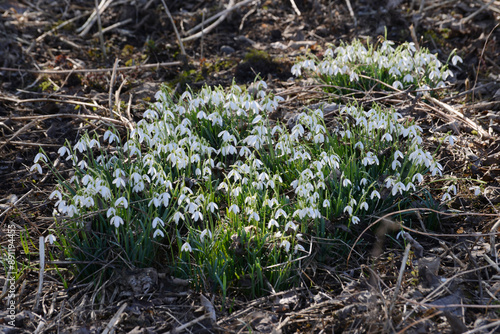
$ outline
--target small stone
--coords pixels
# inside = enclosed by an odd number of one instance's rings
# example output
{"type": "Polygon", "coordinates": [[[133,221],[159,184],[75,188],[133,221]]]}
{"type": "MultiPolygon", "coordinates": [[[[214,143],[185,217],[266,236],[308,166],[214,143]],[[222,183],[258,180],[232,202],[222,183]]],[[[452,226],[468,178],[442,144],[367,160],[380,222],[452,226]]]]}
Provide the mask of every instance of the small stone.
{"type": "Polygon", "coordinates": [[[235,49],[229,46],[225,45],[223,45],[220,49],[221,53],[224,54],[228,55],[234,53],[235,51],[235,49]]]}

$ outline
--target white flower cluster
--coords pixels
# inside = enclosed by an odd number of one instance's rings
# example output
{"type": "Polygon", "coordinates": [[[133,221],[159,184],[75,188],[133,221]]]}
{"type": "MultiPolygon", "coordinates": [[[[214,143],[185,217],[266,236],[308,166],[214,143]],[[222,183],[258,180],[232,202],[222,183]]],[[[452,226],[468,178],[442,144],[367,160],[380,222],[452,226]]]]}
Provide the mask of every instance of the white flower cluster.
{"type": "MultiPolygon", "coordinates": [[[[266,114],[274,111],[282,99],[260,90],[254,95],[244,92],[234,84],[227,93],[219,88],[204,88],[196,95],[186,92],[174,103],[163,90],[156,94],[157,101],[121,146],[119,136],[107,131],[103,143],[84,135],[72,149],[64,147],[59,150],[60,155],[72,161],[78,173],[67,183],[76,190],[74,195],[55,190],[50,197],[57,198],[56,211],[72,217],[105,208],[105,216],[117,231],[122,228],[131,228],[134,220],[146,218],[154,237],[165,237],[166,227],[183,223],[189,227],[189,236],[183,236],[181,251],[192,252],[196,249],[188,240],[198,240],[200,245],[223,233],[231,233],[245,225],[259,226],[265,235],[272,232],[278,246],[286,251],[303,252],[302,233],[307,232],[309,223],[346,214],[350,223],[357,224],[369,210],[375,210],[384,199],[381,195],[385,187],[393,197],[416,189],[414,184],[422,182],[422,173],[427,170],[440,175],[443,167],[421,148],[420,128],[416,125],[406,126],[400,121],[401,115],[388,110],[374,108],[366,111],[354,106],[343,107],[339,113],[349,115],[355,122],[346,122],[332,133],[326,130],[322,111],[318,109],[299,113],[291,130],[279,123],[271,127],[266,114]],[[102,153],[94,159],[90,157],[92,152],[107,145],[115,145],[114,153],[102,153]],[[136,207],[146,203],[141,210],[148,215],[138,214],[136,207]],[[377,179],[383,174],[388,175],[381,184],[377,179]],[[223,231],[216,230],[221,223],[227,224],[223,231]],[[381,155],[381,151],[389,152],[386,158],[381,155]]],[[[35,162],[48,159],[43,155],[38,155],[35,162]]],[[[255,86],[265,89],[267,84],[260,82],[255,86]]]]}
{"type": "MultiPolygon", "coordinates": [[[[314,73],[327,83],[338,84],[335,78],[345,77],[351,82],[363,81],[359,75],[363,75],[383,81],[396,89],[402,89],[414,84],[423,90],[435,87],[443,87],[447,78],[453,77],[453,73],[439,61],[436,55],[432,54],[426,49],[417,50],[414,44],[406,42],[394,49],[394,42],[385,40],[376,50],[371,44],[367,49],[358,39],[347,45],[342,45],[333,49],[327,49],[321,62],[309,59],[296,63],[292,68],[292,74],[300,76],[304,70],[314,73]]],[[[454,55],[451,62],[455,65],[463,60],[458,56],[454,55]]]]}

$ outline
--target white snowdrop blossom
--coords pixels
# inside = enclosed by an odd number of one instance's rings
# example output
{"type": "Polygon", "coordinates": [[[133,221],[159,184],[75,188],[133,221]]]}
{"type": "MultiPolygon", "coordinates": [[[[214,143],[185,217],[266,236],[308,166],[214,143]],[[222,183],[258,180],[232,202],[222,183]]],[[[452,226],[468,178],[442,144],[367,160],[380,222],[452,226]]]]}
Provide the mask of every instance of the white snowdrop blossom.
{"type": "Polygon", "coordinates": [[[473,186],[469,188],[469,190],[473,190],[474,191],[474,195],[477,196],[481,195],[481,190],[479,186],[473,186]]]}
{"type": "Polygon", "coordinates": [[[108,209],[107,212],[107,218],[111,217],[112,216],[116,215],[116,209],[112,207],[108,209]]]}
{"type": "Polygon", "coordinates": [[[117,199],[114,204],[115,207],[123,206],[123,208],[127,209],[128,207],[128,202],[126,198],[125,197],[121,197],[117,199]]]}
{"type": "Polygon", "coordinates": [[[451,199],[451,195],[447,192],[445,192],[442,197],[441,200],[443,202],[450,201],[451,199]]]}
{"type": "Polygon", "coordinates": [[[373,190],[370,196],[370,199],[373,200],[373,198],[377,197],[379,200],[381,197],[381,196],[379,192],[375,190],[373,190]]]}
{"type": "Polygon", "coordinates": [[[190,244],[187,242],[186,242],[182,245],[181,250],[181,252],[192,252],[192,248],[190,244]]]}
{"type": "Polygon", "coordinates": [[[124,225],[124,223],[123,219],[119,216],[115,216],[111,218],[110,223],[116,227],[117,229],[120,225],[124,225]]]}
{"type": "Polygon", "coordinates": [[[279,228],[279,226],[278,222],[274,219],[270,219],[269,224],[268,222],[267,228],[270,229],[274,226],[278,228],[279,228]]]}
{"type": "Polygon", "coordinates": [[[200,240],[203,242],[206,236],[208,235],[209,239],[212,239],[212,233],[209,229],[205,229],[205,231],[204,229],[200,235],[200,240]]]}
{"type": "Polygon", "coordinates": [[[238,205],[234,204],[230,206],[228,210],[229,212],[233,212],[236,216],[240,211],[240,207],[239,209],[238,205]]]}
{"type": "Polygon", "coordinates": [[[454,55],[452,58],[452,63],[455,67],[456,66],[458,62],[463,63],[463,62],[462,58],[457,55],[454,55]]]}
{"type": "Polygon", "coordinates": [[[36,169],[39,174],[42,174],[43,170],[42,172],[42,166],[41,168],[40,164],[36,163],[30,168],[30,172],[31,172],[36,169]]]}
{"type": "Polygon", "coordinates": [[[57,239],[53,234],[50,234],[45,237],[44,242],[47,243],[47,242],[52,245],[57,239]]]}
{"type": "Polygon", "coordinates": [[[213,212],[218,210],[218,205],[216,203],[212,202],[210,202],[211,203],[208,203],[207,208],[212,214],[213,212]]]}
{"type": "Polygon", "coordinates": [[[287,253],[290,251],[290,247],[291,245],[289,241],[287,240],[283,240],[280,245],[280,247],[284,248],[287,253]]]}
{"type": "Polygon", "coordinates": [[[35,156],[34,161],[34,163],[38,163],[39,160],[41,160],[45,162],[47,162],[47,158],[43,153],[39,153],[35,156]]]}
{"type": "Polygon", "coordinates": [[[162,230],[158,229],[156,229],[153,235],[153,238],[162,237],[163,239],[164,235],[164,234],[162,230]]]}
{"type": "Polygon", "coordinates": [[[342,183],[344,187],[349,187],[347,186],[352,185],[351,181],[349,179],[345,178],[343,181],[343,183],[342,183]]]}
{"type": "Polygon", "coordinates": [[[289,229],[293,229],[291,230],[296,231],[298,227],[293,221],[289,221],[285,226],[285,232],[289,230],[289,229]]]}
{"type": "Polygon", "coordinates": [[[155,228],[159,225],[161,225],[163,227],[165,225],[163,221],[163,220],[158,217],[156,217],[152,222],[152,227],[155,228]]]}
{"type": "Polygon", "coordinates": [[[288,216],[287,214],[283,209],[279,208],[276,212],[274,217],[276,220],[280,218],[282,215],[285,218],[289,217],[288,216]]]}
{"type": "Polygon", "coordinates": [[[344,213],[346,212],[351,216],[353,212],[353,208],[352,207],[348,205],[348,206],[345,207],[343,211],[344,213]]]}

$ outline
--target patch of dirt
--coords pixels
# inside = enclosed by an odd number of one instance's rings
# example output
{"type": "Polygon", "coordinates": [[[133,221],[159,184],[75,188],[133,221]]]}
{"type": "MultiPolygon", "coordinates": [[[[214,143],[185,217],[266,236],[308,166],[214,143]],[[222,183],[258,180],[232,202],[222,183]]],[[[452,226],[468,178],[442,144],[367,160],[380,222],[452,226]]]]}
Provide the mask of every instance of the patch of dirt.
{"type": "MultiPolygon", "coordinates": [[[[160,333],[187,330],[195,333],[226,332],[292,333],[355,332],[462,333],[469,330],[492,331],[500,329],[497,315],[500,286],[497,244],[494,237],[498,230],[499,181],[500,81],[500,5],[498,1],[322,0],[254,0],[229,12],[225,18],[202,37],[183,43],[187,54],[183,56],[172,25],[160,0],[102,1],[101,20],[104,46],[100,41],[96,22],[86,25],[95,7],[94,1],[25,1],[0,0],[0,231],[3,256],[10,243],[15,245],[15,259],[27,267],[15,284],[15,315],[13,328],[7,304],[7,277],[3,266],[0,330],[6,333],[96,333],[112,328],[119,333],[160,333]],[[397,240],[389,225],[366,231],[353,231],[355,236],[364,232],[362,245],[354,248],[347,264],[344,254],[325,255],[330,261],[316,262],[313,257],[304,263],[299,287],[250,301],[235,294],[227,298],[191,290],[186,283],[154,268],[119,273],[99,290],[91,285],[65,281],[66,274],[47,270],[42,290],[38,291],[39,274],[38,239],[53,227],[52,202],[48,198],[57,180],[30,170],[40,146],[55,160],[59,147],[66,141],[73,143],[87,129],[101,134],[112,124],[124,130],[139,119],[163,82],[179,93],[188,85],[197,88],[205,84],[229,86],[233,81],[250,86],[257,74],[267,81],[270,90],[285,98],[281,117],[313,103],[329,100],[327,94],[307,80],[293,78],[289,70],[295,60],[309,52],[320,57],[328,45],[358,39],[376,41],[385,35],[395,41],[411,41],[436,53],[443,62],[454,48],[465,62],[451,68],[455,74],[452,91],[435,102],[414,101],[403,96],[387,97],[383,102],[400,110],[405,117],[416,119],[424,130],[426,147],[437,153],[446,175],[430,186],[432,192],[414,200],[415,210],[407,227],[412,252],[397,240]],[[439,204],[447,174],[459,178],[459,192],[447,208],[439,204]],[[20,235],[27,230],[32,240],[30,257],[21,246],[20,235]],[[445,145],[438,139],[450,131],[456,138],[454,146],[445,145]],[[479,180],[485,192],[475,197],[472,180],[479,180]],[[13,239],[8,226],[16,226],[13,239]],[[110,108],[122,117],[110,114],[110,108]]],[[[206,27],[215,22],[208,19],[238,1],[218,1],[176,0],[167,2],[175,24],[185,38],[198,23],[206,27]]],[[[372,97],[366,96],[359,101],[370,104],[372,97]]],[[[54,259],[62,269],[70,264],[54,259]]]]}

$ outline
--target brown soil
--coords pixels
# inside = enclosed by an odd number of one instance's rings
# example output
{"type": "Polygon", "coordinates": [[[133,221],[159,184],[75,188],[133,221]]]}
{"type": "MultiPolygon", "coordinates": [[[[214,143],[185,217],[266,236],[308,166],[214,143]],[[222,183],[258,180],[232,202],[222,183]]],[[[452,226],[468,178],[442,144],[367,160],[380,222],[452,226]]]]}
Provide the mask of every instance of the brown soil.
{"type": "MultiPolygon", "coordinates": [[[[388,0],[384,1],[256,0],[230,12],[220,24],[200,38],[183,44],[187,54],[182,56],[172,25],[159,0],[113,1],[101,14],[102,28],[119,25],[103,34],[106,54],[102,52],[96,23],[84,34],[80,33],[95,6],[94,1],[0,0],[0,227],[3,254],[9,245],[8,225],[17,227],[14,240],[16,260],[28,267],[15,285],[16,327],[9,326],[6,287],[0,301],[0,331],[7,333],[97,333],[112,329],[120,333],[206,332],[263,333],[391,332],[434,333],[492,332],[499,329],[500,272],[495,241],[490,243],[491,230],[496,233],[500,198],[499,178],[500,124],[500,2],[483,0],[439,1],[388,0]],[[453,88],[442,97],[443,104],[418,101],[414,105],[408,97],[384,101],[401,109],[407,117],[416,118],[426,133],[426,145],[433,150],[439,147],[438,137],[441,132],[456,131],[456,146],[439,148],[438,157],[447,174],[462,179],[459,192],[448,207],[439,206],[441,181],[431,186],[432,196],[414,206],[435,208],[435,212],[421,211],[425,217],[433,213],[440,223],[431,230],[419,226],[408,232],[415,239],[408,261],[404,261],[405,249],[390,241],[395,236],[388,230],[365,231],[365,246],[354,249],[348,264],[343,257],[304,263],[299,287],[255,300],[232,296],[224,304],[221,296],[192,291],[185,283],[153,270],[124,271],[120,281],[105,285],[105,304],[99,304],[98,291],[92,285],[69,282],[67,287],[48,263],[41,294],[37,294],[39,278],[38,237],[47,235],[47,230],[53,226],[52,202],[48,199],[56,180],[30,171],[34,156],[42,146],[53,159],[66,140],[73,143],[84,130],[106,128],[112,122],[125,130],[127,125],[137,121],[163,82],[180,92],[188,85],[194,88],[209,85],[251,84],[257,74],[268,82],[269,89],[285,98],[283,113],[329,98],[308,80],[294,79],[289,71],[294,61],[308,50],[320,56],[327,44],[358,39],[375,41],[386,32],[389,40],[416,42],[436,53],[443,62],[454,48],[465,62],[451,68],[456,75],[453,88]],[[18,237],[25,230],[32,239],[31,254],[28,258],[18,237]],[[484,195],[472,196],[468,179],[482,180],[484,195]],[[132,280],[151,283],[152,288],[145,292],[132,287],[132,280]],[[125,118],[109,120],[110,102],[125,118]],[[116,59],[121,70],[112,71],[116,59]],[[419,246],[423,248],[423,258],[418,255],[419,246]],[[455,115],[448,107],[458,111],[462,116],[455,115]]],[[[176,26],[185,38],[191,28],[224,9],[229,1],[167,0],[176,26]]],[[[4,266],[0,285],[7,287],[4,266]]]]}

